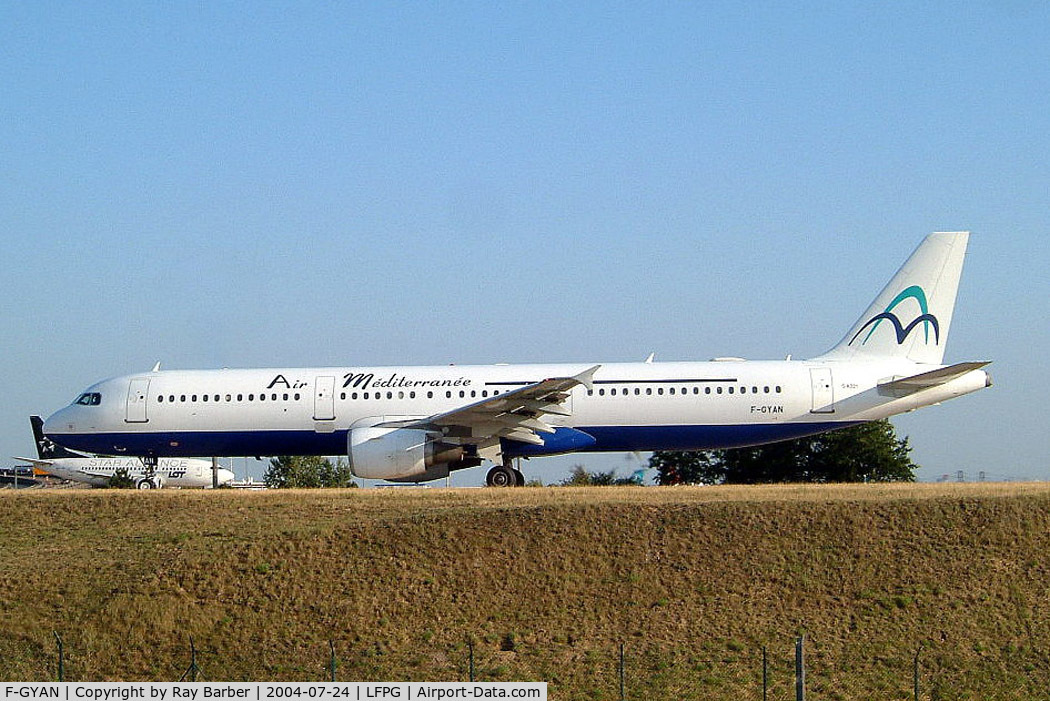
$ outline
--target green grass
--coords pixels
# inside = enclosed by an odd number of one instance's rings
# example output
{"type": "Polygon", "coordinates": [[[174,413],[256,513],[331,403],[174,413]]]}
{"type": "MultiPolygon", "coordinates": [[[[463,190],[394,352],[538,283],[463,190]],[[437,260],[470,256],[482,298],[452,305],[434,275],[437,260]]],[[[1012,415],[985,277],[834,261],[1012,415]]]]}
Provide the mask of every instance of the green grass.
{"type": "Polygon", "coordinates": [[[547,680],[554,699],[619,698],[619,643],[624,642],[628,698],[761,698],[761,649],[768,648],[773,699],[790,693],[794,635],[805,632],[809,686],[813,698],[910,698],[914,654],[920,648],[922,688],[946,698],[1024,698],[1043,694],[1050,671],[1050,485],[787,486],[741,488],[531,488],[500,490],[359,490],[272,492],[0,492],[0,679],[21,681],[54,678],[54,630],[65,640],[67,680],[176,680],[188,664],[190,635],[207,678],[227,680],[323,680],[332,640],[338,656],[341,680],[460,680],[468,677],[468,639],[473,642],[478,680],[547,680]]]}

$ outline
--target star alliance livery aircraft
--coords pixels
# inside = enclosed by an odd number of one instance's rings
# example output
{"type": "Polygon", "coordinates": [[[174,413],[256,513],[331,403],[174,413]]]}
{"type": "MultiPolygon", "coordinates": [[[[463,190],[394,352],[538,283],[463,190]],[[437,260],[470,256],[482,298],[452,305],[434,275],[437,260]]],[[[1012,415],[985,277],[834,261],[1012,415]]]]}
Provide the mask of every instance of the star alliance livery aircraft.
{"type": "MultiPolygon", "coordinates": [[[[13,458],[31,464],[38,470],[62,479],[86,483],[98,487],[107,486],[116,474],[122,470],[132,481],[138,489],[150,489],[162,487],[193,488],[207,488],[213,485],[213,467],[210,461],[186,458],[163,458],[158,460],[157,465],[147,467],[142,460],[132,456],[99,456],[72,452],[57,445],[42,432],[43,420],[38,416],[31,416],[30,420],[37,448],[38,458],[18,457],[13,458]]],[[[214,481],[221,486],[233,481],[234,475],[232,471],[219,468],[214,476],[214,481]]]]}
{"type": "Polygon", "coordinates": [[[695,450],[747,446],[797,438],[896,415],[991,386],[984,361],[942,365],[969,233],[934,233],[926,238],[837,346],[808,361],[745,361],[734,359],[699,362],[449,366],[156,371],[106,380],[90,387],[46,421],[46,434],[66,447],[95,453],[139,456],[149,465],[164,457],[270,455],[347,455],[353,474],[363,478],[416,482],[444,477],[451,471],[494,461],[486,479],[491,486],[523,484],[512,458],[595,451],[695,450]]]}

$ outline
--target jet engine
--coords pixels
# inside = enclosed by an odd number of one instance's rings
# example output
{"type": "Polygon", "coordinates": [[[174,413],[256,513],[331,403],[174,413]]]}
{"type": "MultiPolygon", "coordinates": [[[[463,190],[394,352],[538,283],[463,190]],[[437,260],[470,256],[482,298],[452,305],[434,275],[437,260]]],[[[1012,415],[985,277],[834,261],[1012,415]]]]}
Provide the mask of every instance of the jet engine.
{"type": "Polygon", "coordinates": [[[465,447],[444,442],[439,434],[418,429],[371,427],[351,428],[348,437],[348,459],[350,468],[355,476],[370,479],[381,479],[397,481],[424,481],[446,476],[449,470],[480,464],[480,460],[467,455],[465,447]]]}

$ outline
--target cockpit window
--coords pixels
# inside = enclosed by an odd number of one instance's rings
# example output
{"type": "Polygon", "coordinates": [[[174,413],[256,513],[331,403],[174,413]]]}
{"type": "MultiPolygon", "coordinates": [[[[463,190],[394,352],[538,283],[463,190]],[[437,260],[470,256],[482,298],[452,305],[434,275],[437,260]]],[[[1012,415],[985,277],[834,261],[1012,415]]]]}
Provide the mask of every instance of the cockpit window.
{"type": "Polygon", "coordinates": [[[83,393],[75,400],[74,404],[85,406],[98,406],[101,402],[101,393],[90,392],[92,393],[83,393]]]}

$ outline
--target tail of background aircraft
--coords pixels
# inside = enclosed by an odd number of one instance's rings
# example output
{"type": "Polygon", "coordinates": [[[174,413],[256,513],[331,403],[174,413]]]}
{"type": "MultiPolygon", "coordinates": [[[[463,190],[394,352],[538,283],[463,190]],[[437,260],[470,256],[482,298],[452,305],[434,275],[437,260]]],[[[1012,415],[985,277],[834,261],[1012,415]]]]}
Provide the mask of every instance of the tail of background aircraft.
{"type": "Polygon", "coordinates": [[[942,364],[969,235],[969,232],[939,232],[928,235],[838,345],[819,358],[837,360],[902,357],[917,363],[938,365],[942,364]]]}
{"type": "Polygon", "coordinates": [[[58,458],[77,458],[84,457],[84,455],[72,452],[58,445],[43,433],[43,419],[39,416],[31,415],[30,419],[39,459],[42,460],[52,460],[58,458]]]}

